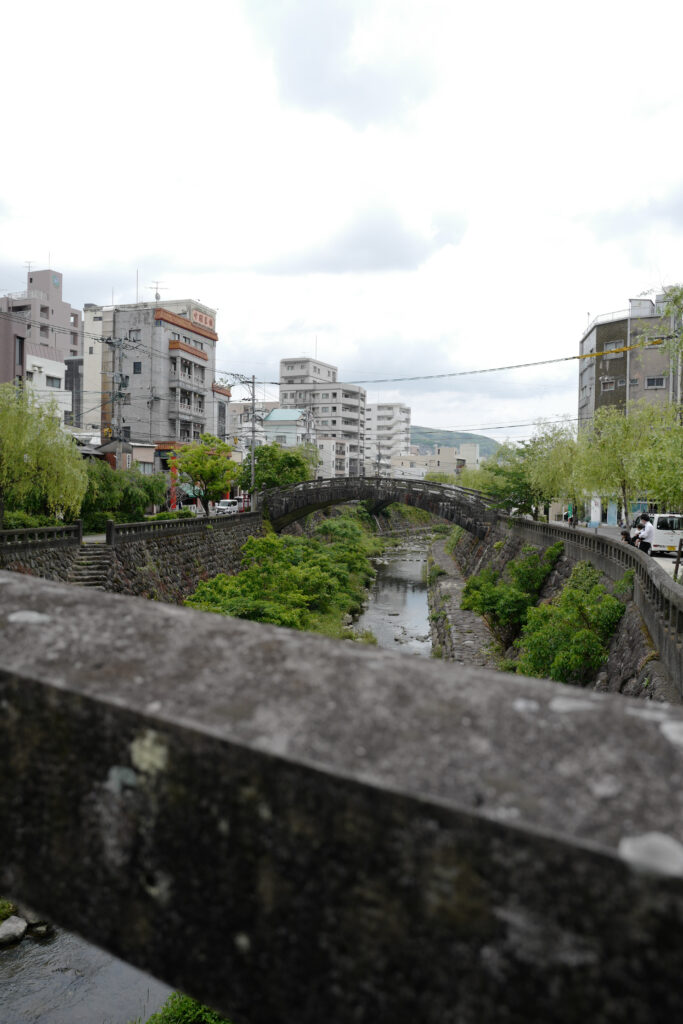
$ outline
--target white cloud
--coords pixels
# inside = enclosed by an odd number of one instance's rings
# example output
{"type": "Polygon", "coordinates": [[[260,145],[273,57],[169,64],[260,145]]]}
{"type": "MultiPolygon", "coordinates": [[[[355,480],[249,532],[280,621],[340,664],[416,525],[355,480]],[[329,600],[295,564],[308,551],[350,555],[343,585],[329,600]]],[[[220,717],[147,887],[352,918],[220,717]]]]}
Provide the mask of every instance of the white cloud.
{"type": "MultiPolygon", "coordinates": [[[[20,158],[4,160],[0,181],[0,288],[21,289],[28,259],[63,270],[66,298],[74,303],[135,300],[136,270],[141,298],[161,278],[165,296],[196,297],[218,309],[219,367],[274,381],[280,357],[317,351],[348,379],[420,376],[574,355],[588,314],[624,307],[631,294],[683,279],[683,204],[680,181],[683,90],[677,65],[683,10],[672,2],[653,2],[646,12],[631,0],[578,1],[568,9],[535,0],[468,5],[441,0],[354,0],[204,3],[121,1],[115,10],[72,0],[57,6],[41,0],[3,12],[4,35],[30,41],[30,75],[24,46],[4,47],[0,86],[10,96],[21,81],[21,111],[11,142],[24,147],[20,158]]],[[[368,385],[368,391],[408,399],[416,423],[438,426],[491,424],[496,436],[540,416],[576,414],[575,363],[539,369],[433,381],[368,385]]]]}

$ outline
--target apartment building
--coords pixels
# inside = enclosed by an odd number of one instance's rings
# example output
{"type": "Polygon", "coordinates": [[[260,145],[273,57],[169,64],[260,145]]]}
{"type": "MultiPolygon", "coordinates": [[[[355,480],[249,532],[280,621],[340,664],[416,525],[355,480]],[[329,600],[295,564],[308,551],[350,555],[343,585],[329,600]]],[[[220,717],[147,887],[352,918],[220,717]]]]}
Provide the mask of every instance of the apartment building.
{"type": "Polygon", "coordinates": [[[366,405],[365,432],[365,447],[364,454],[366,475],[379,476],[391,476],[391,458],[407,455],[410,448],[410,428],[411,412],[410,408],[400,403],[380,403],[366,405]]]}
{"type": "MultiPolygon", "coordinates": [[[[281,359],[279,383],[281,408],[297,408],[311,413],[314,420],[318,446],[324,441],[345,442],[347,455],[329,460],[329,465],[334,468],[333,476],[362,476],[365,442],[366,391],[361,387],[338,381],[338,368],[318,360],[304,357],[281,359]]],[[[333,451],[334,446],[324,445],[323,451],[333,451]]]]}
{"type": "Polygon", "coordinates": [[[163,302],[148,302],[110,306],[86,305],[87,335],[96,334],[103,340],[88,345],[84,363],[93,360],[87,371],[94,375],[100,358],[102,379],[101,418],[103,440],[120,435],[123,439],[151,443],[187,443],[198,439],[204,433],[226,434],[230,391],[215,381],[215,353],[218,337],[215,331],[216,311],[191,299],[163,302]]]}
{"type": "Polygon", "coordinates": [[[319,458],[317,473],[318,479],[329,479],[339,476],[349,476],[350,458],[351,454],[349,442],[333,438],[319,438],[316,442],[319,458]]]}
{"type": "Polygon", "coordinates": [[[627,410],[632,402],[642,400],[655,404],[680,403],[682,398],[680,361],[674,362],[665,347],[656,340],[670,336],[673,326],[669,317],[664,315],[665,296],[659,293],[654,301],[646,298],[630,299],[628,309],[599,315],[589,324],[580,341],[579,387],[578,410],[579,426],[592,419],[596,409],[612,405],[627,410]]]}
{"type": "MultiPolygon", "coordinates": [[[[0,296],[0,382],[28,379],[40,401],[56,399],[60,414],[67,423],[72,418],[74,406],[78,406],[80,400],[57,393],[68,389],[65,360],[81,356],[83,345],[83,313],[62,299],[63,276],[60,272],[49,269],[27,272],[26,290],[0,296]],[[44,373],[36,368],[43,366],[44,373]]],[[[76,374],[68,379],[72,387],[78,387],[81,378],[76,374]]]]}
{"type": "Polygon", "coordinates": [[[290,408],[277,408],[267,413],[263,420],[263,426],[268,444],[275,443],[285,448],[293,448],[305,444],[316,442],[316,433],[314,417],[309,410],[290,408]]]}

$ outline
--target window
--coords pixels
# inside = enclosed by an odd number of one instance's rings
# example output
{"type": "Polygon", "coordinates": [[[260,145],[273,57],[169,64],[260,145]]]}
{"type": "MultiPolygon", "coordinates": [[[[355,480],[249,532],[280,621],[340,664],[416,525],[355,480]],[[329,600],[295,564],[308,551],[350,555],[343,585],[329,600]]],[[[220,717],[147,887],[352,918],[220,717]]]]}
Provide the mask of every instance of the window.
{"type": "Polygon", "coordinates": [[[142,366],[141,361],[135,361],[133,364],[133,373],[136,374],[141,374],[142,370],[142,366]]]}
{"type": "Polygon", "coordinates": [[[617,382],[617,387],[620,388],[625,387],[626,382],[624,378],[619,378],[617,382]]]}
{"type": "Polygon", "coordinates": [[[57,377],[50,376],[46,376],[46,386],[58,389],[61,388],[61,379],[57,377]]]}
{"type": "Polygon", "coordinates": [[[601,390],[603,393],[609,391],[613,391],[615,388],[615,382],[613,378],[606,378],[601,381],[601,390]]]}
{"type": "Polygon", "coordinates": [[[604,343],[604,356],[608,359],[615,359],[622,358],[623,353],[619,352],[614,352],[613,350],[624,347],[624,342],[620,340],[616,341],[612,341],[604,343]]]}
{"type": "Polygon", "coordinates": [[[630,386],[633,387],[638,385],[639,383],[639,378],[635,377],[637,378],[630,378],[630,386]]]}
{"type": "Polygon", "coordinates": [[[285,435],[276,435],[275,439],[276,443],[283,445],[285,445],[287,440],[287,436],[285,435]]]}
{"type": "Polygon", "coordinates": [[[141,339],[141,331],[138,327],[138,329],[130,329],[128,333],[129,333],[129,340],[139,342],[141,339]]]}
{"type": "Polygon", "coordinates": [[[23,366],[24,356],[24,338],[19,336],[15,336],[15,365],[23,366]]]}
{"type": "Polygon", "coordinates": [[[32,381],[33,379],[33,371],[26,371],[25,376],[26,381],[32,381]]]}
{"type": "Polygon", "coordinates": [[[93,346],[89,346],[89,355],[93,355],[94,353],[94,348],[93,346]]]}
{"type": "Polygon", "coordinates": [[[651,377],[646,377],[646,388],[651,389],[659,388],[663,388],[665,385],[664,376],[655,376],[651,377]]]}
{"type": "Polygon", "coordinates": [[[102,316],[94,316],[93,319],[93,321],[102,321],[102,316]]]}

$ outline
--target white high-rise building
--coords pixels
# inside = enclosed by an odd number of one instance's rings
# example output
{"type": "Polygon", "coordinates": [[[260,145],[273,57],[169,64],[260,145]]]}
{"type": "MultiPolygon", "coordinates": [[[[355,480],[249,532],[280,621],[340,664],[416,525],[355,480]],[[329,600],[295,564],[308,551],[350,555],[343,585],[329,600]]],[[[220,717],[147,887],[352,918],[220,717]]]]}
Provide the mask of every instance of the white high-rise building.
{"type": "Polygon", "coordinates": [[[382,403],[366,405],[365,434],[365,475],[380,476],[392,476],[391,460],[408,454],[410,447],[410,432],[411,410],[401,403],[382,403]]]}
{"type": "Polygon", "coordinates": [[[280,407],[285,408],[296,408],[308,411],[313,415],[318,443],[328,440],[346,443],[346,455],[327,461],[335,476],[359,476],[363,474],[363,462],[365,443],[365,432],[366,392],[361,386],[338,382],[338,367],[305,356],[280,360],[280,407]]]}

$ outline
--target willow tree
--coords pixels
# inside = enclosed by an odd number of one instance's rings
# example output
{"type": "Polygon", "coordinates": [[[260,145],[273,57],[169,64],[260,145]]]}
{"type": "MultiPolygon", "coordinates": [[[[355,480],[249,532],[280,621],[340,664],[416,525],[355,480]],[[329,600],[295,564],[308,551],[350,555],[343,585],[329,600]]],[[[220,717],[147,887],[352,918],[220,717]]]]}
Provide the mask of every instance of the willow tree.
{"type": "Polygon", "coordinates": [[[674,452],[677,437],[680,445],[680,431],[676,431],[677,417],[675,408],[655,406],[644,401],[630,404],[627,416],[622,408],[611,406],[598,409],[590,423],[579,432],[577,455],[577,473],[587,492],[620,501],[627,515],[630,501],[647,496],[651,500],[663,500],[664,494],[657,494],[667,476],[681,475],[682,451],[674,452]]]}
{"type": "Polygon", "coordinates": [[[11,384],[0,384],[0,528],[2,528],[6,509],[40,508],[54,515],[78,515],[87,485],[86,470],[73,438],[62,430],[55,404],[40,405],[30,390],[11,384]]]}

